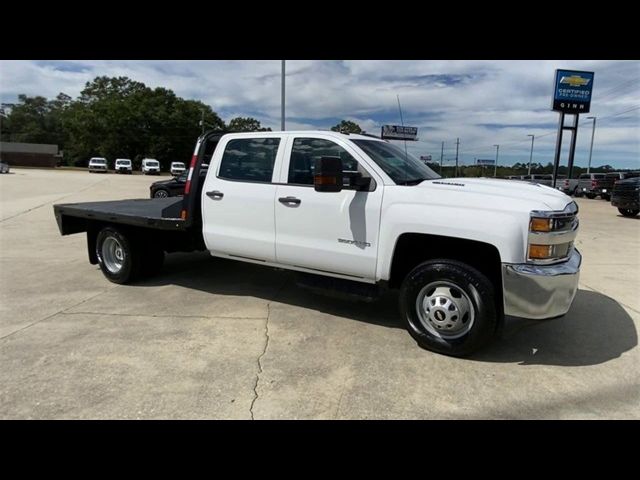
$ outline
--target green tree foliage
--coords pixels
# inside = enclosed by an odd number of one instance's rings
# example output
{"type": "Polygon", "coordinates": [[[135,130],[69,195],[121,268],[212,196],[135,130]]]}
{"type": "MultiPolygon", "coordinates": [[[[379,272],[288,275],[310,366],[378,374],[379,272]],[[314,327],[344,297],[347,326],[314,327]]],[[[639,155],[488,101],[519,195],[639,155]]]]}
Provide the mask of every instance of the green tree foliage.
{"type": "Polygon", "coordinates": [[[104,156],[111,162],[116,158],[130,158],[139,161],[145,157],[157,158],[167,170],[171,161],[189,161],[196,140],[201,133],[200,121],[203,115],[205,123],[212,128],[224,129],[225,125],[221,118],[207,105],[199,101],[182,99],[170,90],[163,88],[152,88],[126,77],[110,77],[102,76],[88,82],[76,101],[61,92],[53,101],[40,96],[31,97],[20,95],[17,103],[5,112],[2,119],[2,141],[58,144],[68,164],[85,165],[91,156],[104,156]]]}
{"type": "Polygon", "coordinates": [[[260,131],[271,131],[271,128],[265,128],[261,126],[261,122],[254,118],[250,117],[236,117],[231,120],[228,125],[228,130],[231,131],[243,132],[260,131]]]}
{"type": "Polygon", "coordinates": [[[351,133],[358,134],[362,133],[362,129],[357,123],[350,121],[346,120],[342,120],[340,123],[330,128],[333,131],[345,133],[351,133]]]}

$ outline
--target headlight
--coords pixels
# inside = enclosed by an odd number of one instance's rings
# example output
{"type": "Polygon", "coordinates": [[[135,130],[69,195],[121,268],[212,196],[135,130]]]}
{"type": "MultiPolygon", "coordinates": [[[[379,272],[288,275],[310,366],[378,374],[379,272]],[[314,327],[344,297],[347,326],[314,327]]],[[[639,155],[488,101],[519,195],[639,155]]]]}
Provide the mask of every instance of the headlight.
{"type": "Polygon", "coordinates": [[[573,247],[573,243],[577,234],[578,222],[577,216],[578,208],[576,202],[571,202],[563,211],[531,211],[530,218],[527,251],[527,260],[532,263],[547,264],[559,262],[567,259],[571,254],[573,247]]]}

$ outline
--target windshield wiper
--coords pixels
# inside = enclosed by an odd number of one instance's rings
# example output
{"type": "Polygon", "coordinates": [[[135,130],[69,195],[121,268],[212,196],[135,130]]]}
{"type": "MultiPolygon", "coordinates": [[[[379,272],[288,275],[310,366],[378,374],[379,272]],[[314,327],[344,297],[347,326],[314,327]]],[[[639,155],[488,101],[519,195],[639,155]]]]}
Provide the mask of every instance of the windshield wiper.
{"type": "Polygon", "coordinates": [[[426,180],[428,180],[428,178],[418,178],[416,179],[412,179],[403,181],[398,183],[400,185],[416,185],[426,180]]]}

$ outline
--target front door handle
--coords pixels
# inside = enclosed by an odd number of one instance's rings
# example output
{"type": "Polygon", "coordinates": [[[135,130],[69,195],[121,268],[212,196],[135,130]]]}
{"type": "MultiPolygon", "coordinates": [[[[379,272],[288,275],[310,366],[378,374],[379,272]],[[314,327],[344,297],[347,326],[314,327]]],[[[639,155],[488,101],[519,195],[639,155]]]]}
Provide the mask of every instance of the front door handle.
{"type": "Polygon", "coordinates": [[[292,205],[299,205],[301,202],[301,200],[295,197],[289,196],[285,197],[281,197],[278,199],[280,203],[292,205]]]}
{"type": "Polygon", "coordinates": [[[219,199],[223,198],[224,194],[222,192],[218,191],[209,191],[205,194],[209,197],[213,199],[219,199]]]}

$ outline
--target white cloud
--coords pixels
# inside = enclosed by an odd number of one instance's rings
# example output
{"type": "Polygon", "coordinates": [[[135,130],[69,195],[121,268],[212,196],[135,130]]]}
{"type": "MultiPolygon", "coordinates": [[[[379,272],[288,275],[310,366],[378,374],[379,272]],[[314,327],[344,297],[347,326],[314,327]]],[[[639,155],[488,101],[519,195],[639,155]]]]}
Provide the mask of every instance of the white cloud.
{"type": "MultiPolygon", "coordinates": [[[[439,157],[441,141],[445,141],[449,156],[456,138],[460,138],[464,161],[473,160],[474,156],[491,154],[495,143],[503,144],[500,155],[506,163],[528,155],[529,133],[539,136],[555,131],[558,115],[549,109],[554,69],[561,68],[596,71],[592,110],[592,114],[604,119],[597,127],[594,154],[594,164],[608,163],[614,157],[621,167],[640,167],[640,109],[618,117],[605,118],[640,104],[640,61],[302,61],[287,61],[287,129],[330,128],[340,117],[356,121],[367,131],[378,133],[381,124],[399,122],[396,94],[401,98],[405,123],[420,127],[420,141],[409,147],[417,154],[431,153],[439,157]]],[[[18,93],[51,97],[61,91],[76,97],[86,83],[98,75],[127,76],[153,87],[168,87],[182,97],[199,99],[209,104],[227,120],[237,115],[257,117],[264,125],[276,129],[280,127],[280,60],[261,60],[257,61],[80,61],[62,62],[0,61],[0,97],[3,102],[14,101],[18,93]]],[[[580,165],[588,153],[591,126],[586,122],[578,136],[576,160],[580,165]]],[[[546,160],[553,155],[555,133],[536,140],[534,152],[546,160]]]]}

